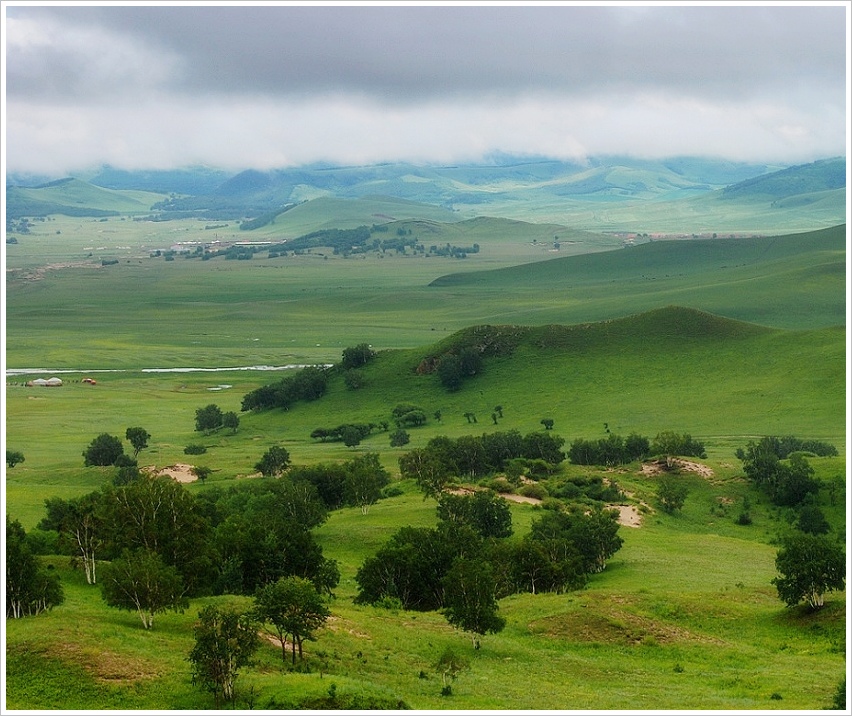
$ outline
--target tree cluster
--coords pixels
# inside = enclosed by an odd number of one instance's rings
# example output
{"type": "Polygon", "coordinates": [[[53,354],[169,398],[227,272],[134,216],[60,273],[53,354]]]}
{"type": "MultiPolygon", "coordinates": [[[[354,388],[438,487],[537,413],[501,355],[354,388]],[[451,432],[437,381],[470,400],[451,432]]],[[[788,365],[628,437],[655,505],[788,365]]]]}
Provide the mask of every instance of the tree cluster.
{"type": "Polygon", "coordinates": [[[522,592],[562,592],[583,587],[590,574],[604,570],[607,561],[621,546],[622,540],[617,534],[619,526],[614,512],[601,510],[546,511],[533,522],[530,533],[521,539],[511,538],[511,519],[492,500],[474,496],[444,497],[438,507],[439,523],[435,528],[402,527],[373,557],[366,559],[355,575],[359,590],[356,603],[375,604],[389,598],[397,600],[407,609],[424,611],[448,608],[448,596],[458,584],[464,570],[460,565],[487,564],[487,573],[478,578],[491,585],[495,599],[522,592]]]}
{"type": "Polygon", "coordinates": [[[295,482],[307,482],[315,488],[318,496],[328,510],[334,510],[346,506],[359,507],[363,511],[380,498],[383,488],[390,483],[390,474],[381,466],[378,454],[368,453],[341,463],[319,463],[308,466],[296,466],[289,469],[288,477],[295,482]]]}
{"type": "Polygon", "coordinates": [[[624,464],[646,457],[649,453],[649,439],[633,432],[625,438],[620,435],[609,433],[606,437],[595,440],[588,440],[580,438],[574,440],[569,448],[568,457],[571,463],[578,465],[601,465],[612,466],[624,464]]]}
{"type": "Polygon", "coordinates": [[[773,503],[780,506],[798,506],[810,495],[818,492],[821,483],[814,477],[814,470],[801,452],[788,451],[789,446],[797,444],[795,439],[780,440],[772,437],[763,437],[758,442],[750,441],[745,449],[738,449],[736,455],[743,463],[743,469],[748,478],[764,491],[773,503]]]}
{"type": "Polygon", "coordinates": [[[58,576],[43,567],[31,548],[25,531],[18,520],[10,521],[7,515],[6,524],[5,563],[6,569],[6,618],[19,618],[36,615],[62,603],[65,597],[58,576]]]}
{"type": "Polygon", "coordinates": [[[565,460],[561,448],[565,441],[561,437],[543,432],[534,432],[523,436],[516,430],[496,432],[479,436],[464,436],[454,439],[444,436],[433,437],[424,448],[417,448],[402,455],[398,460],[402,478],[413,478],[426,495],[437,496],[454,477],[465,476],[475,479],[505,470],[509,461],[517,459],[540,460],[554,466],[565,460]]]}
{"type": "MultiPolygon", "coordinates": [[[[252,594],[259,587],[283,577],[295,575],[310,580],[318,589],[329,593],[340,579],[336,563],[325,558],[311,531],[327,519],[327,508],[311,481],[285,478],[241,483],[225,489],[215,487],[194,495],[169,477],[143,477],[123,487],[108,486],[99,491],[68,500],[56,497],[46,500],[47,515],[38,528],[59,533],[59,548],[84,567],[88,583],[100,582],[108,604],[138,612],[147,628],[155,612],[183,606],[185,597],[227,593],[252,594]],[[97,563],[110,561],[99,581],[95,569],[97,563]]],[[[361,500],[365,493],[354,491],[361,500]]]]}
{"type": "Polygon", "coordinates": [[[310,432],[310,437],[320,440],[322,442],[342,442],[348,447],[354,447],[371,434],[375,430],[382,429],[386,429],[386,425],[381,425],[374,423],[345,423],[332,428],[319,427],[310,432]]]}
{"type": "Polygon", "coordinates": [[[242,411],[257,411],[275,408],[288,409],[298,401],[314,401],[323,396],[326,392],[328,380],[328,372],[325,368],[313,367],[307,367],[274,383],[263,386],[246,394],[243,398],[241,406],[242,411]]]}

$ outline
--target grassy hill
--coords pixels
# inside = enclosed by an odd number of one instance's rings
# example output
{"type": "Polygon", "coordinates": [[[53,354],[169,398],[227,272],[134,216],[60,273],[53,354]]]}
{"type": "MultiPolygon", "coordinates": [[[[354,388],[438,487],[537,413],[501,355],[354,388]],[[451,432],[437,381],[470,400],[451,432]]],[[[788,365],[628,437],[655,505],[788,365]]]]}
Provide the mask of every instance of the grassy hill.
{"type": "Polygon", "coordinates": [[[106,189],[76,178],[66,178],[33,188],[15,187],[8,187],[6,191],[7,203],[7,213],[9,218],[44,216],[52,214],[65,214],[73,216],[99,216],[125,214],[137,214],[149,211],[152,205],[163,198],[163,195],[137,190],[118,190],[106,189]]]}
{"type": "MultiPolygon", "coordinates": [[[[209,452],[193,461],[215,468],[207,485],[191,484],[187,490],[204,490],[246,475],[268,445],[284,445],[297,465],[376,452],[394,476],[399,455],[437,435],[460,436],[515,429],[524,434],[539,429],[542,416],[555,420],[554,432],[566,439],[603,437],[605,423],[617,434],[687,431],[707,445],[709,476],[682,473],[690,492],[682,513],[668,516],[655,506],[656,481],[633,463],[616,471],[566,465],[568,474],[616,479],[634,504],[644,503],[640,528],[622,527],[623,547],[583,590],[561,594],[518,594],[499,601],[507,629],[485,638],[478,652],[436,612],[418,613],[353,604],[357,567],[403,525],[434,526],[436,505],[404,481],[399,495],[379,501],[365,516],[357,508],[335,511],[317,533],[325,553],[340,563],[341,581],[330,607],[334,618],[306,647],[306,667],[292,672],[281,664],[278,644],[264,642],[255,665],[243,671],[238,682],[239,708],[304,708],[308,700],[335,695],[387,708],[442,709],[639,709],[797,710],[827,707],[844,671],[845,594],[831,594],[821,613],[784,608],[772,586],[777,536],[790,529],[785,511],[774,508],[744,480],[734,450],[761,433],[826,439],[843,451],[845,439],[845,331],[841,328],[795,331],[773,329],[673,306],[609,321],[567,325],[475,325],[420,348],[382,351],[363,369],[364,387],[352,392],[337,375],[320,401],[242,417],[239,432],[203,436],[193,431],[193,410],[214,401],[225,410],[238,410],[241,396],[272,376],[242,373],[166,376],[101,373],[97,387],[70,381],[60,389],[7,388],[7,445],[26,454],[26,461],[7,473],[7,510],[30,529],[41,519],[45,497],[80,495],[109,481],[109,468],[82,468],[81,450],[100,431],[121,435],[129,423],[147,426],[153,437],[138,461],[161,466],[189,460],[181,448],[190,442],[204,442],[209,452]],[[399,402],[422,405],[429,419],[403,448],[389,448],[386,432],[374,434],[354,449],[309,438],[315,426],[388,419],[399,402]],[[444,390],[435,375],[416,372],[424,358],[466,346],[483,350],[484,369],[455,393],[444,390]],[[435,661],[448,645],[464,654],[471,664],[452,685],[452,697],[443,697],[435,661]],[[754,520],[748,527],[734,523],[747,500],[754,520]],[[504,417],[495,425],[489,417],[499,403],[504,417]],[[479,415],[477,424],[464,419],[465,411],[479,415]]],[[[191,685],[186,661],[197,611],[206,604],[228,602],[247,609],[250,598],[229,596],[195,599],[186,613],[163,615],[152,633],[143,632],[135,615],[109,609],[63,557],[47,557],[65,585],[67,601],[44,616],[6,622],[7,707],[15,709],[209,709],[208,698],[191,685]]],[[[819,501],[838,536],[844,533],[844,459],[840,457],[811,460],[825,486],[819,501]]],[[[541,508],[511,503],[515,534],[524,535],[541,508]]]]}
{"type": "Polygon", "coordinates": [[[639,311],[670,302],[700,308],[734,318],[780,326],[835,325],[845,323],[846,226],[842,225],[820,231],[774,237],[656,241],[604,253],[570,256],[490,271],[452,274],[435,279],[430,286],[444,290],[511,291],[520,319],[543,296],[561,295],[565,306],[576,302],[590,318],[609,317],[616,304],[629,295],[629,304],[639,311]],[[777,291],[780,284],[786,286],[783,292],[777,291]]]}

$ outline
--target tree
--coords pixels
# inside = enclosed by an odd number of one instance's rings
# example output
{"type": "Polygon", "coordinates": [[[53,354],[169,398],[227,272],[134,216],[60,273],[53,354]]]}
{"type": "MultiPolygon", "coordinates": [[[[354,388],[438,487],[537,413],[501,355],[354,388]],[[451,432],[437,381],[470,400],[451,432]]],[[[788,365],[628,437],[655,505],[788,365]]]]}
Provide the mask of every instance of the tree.
{"type": "Polygon", "coordinates": [[[210,404],[202,408],[196,409],[195,430],[199,432],[210,433],[220,428],[223,424],[223,414],[220,408],[214,404],[210,404]]]}
{"type": "Polygon", "coordinates": [[[542,419],[541,419],[540,423],[544,426],[545,430],[553,430],[554,420],[549,418],[544,418],[542,419]]]}
{"type": "Polygon", "coordinates": [[[776,586],[779,597],[788,606],[794,606],[804,600],[813,611],[824,606],[824,593],[835,590],[843,590],[845,586],[845,555],[841,546],[825,536],[800,533],[787,538],[776,556],[775,564],[780,576],[773,578],[772,583],[776,586]]]}
{"type": "Polygon", "coordinates": [[[330,615],[329,611],[321,595],[309,580],[292,575],[261,587],[256,593],[254,614],[259,621],[271,623],[282,646],[282,660],[286,660],[286,636],[290,636],[291,640],[292,663],[295,664],[297,646],[300,660],[303,658],[303,642],[314,638],[314,632],[324,624],[330,615]]]}
{"type": "Polygon", "coordinates": [[[671,514],[682,509],[688,494],[688,486],[677,476],[665,474],[659,479],[657,493],[657,497],[664,511],[671,514]]]}
{"type": "Polygon", "coordinates": [[[190,472],[203,484],[212,472],[213,470],[208,466],[194,466],[190,468],[190,472]]]}
{"type": "Polygon", "coordinates": [[[437,373],[442,386],[451,392],[459,390],[461,388],[464,376],[462,372],[462,364],[460,358],[451,354],[447,354],[442,357],[437,367],[437,373]]]}
{"type": "Polygon", "coordinates": [[[265,477],[273,477],[279,475],[286,470],[290,463],[290,457],[289,453],[285,448],[278,446],[273,446],[266,451],[259,462],[255,466],[255,470],[259,471],[265,477]]]}
{"type": "Polygon", "coordinates": [[[67,500],[57,497],[45,499],[47,516],[39,523],[38,528],[42,530],[55,530],[60,534],[60,545],[70,546],[82,562],[87,583],[93,584],[97,583],[96,567],[97,563],[96,559],[104,545],[105,532],[102,511],[102,493],[94,492],[87,495],[67,500]]]}
{"type": "Polygon", "coordinates": [[[360,444],[362,437],[362,432],[354,425],[344,425],[341,431],[341,437],[346,447],[355,447],[360,444]]]}
{"type": "Polygon", "coordinates": [[[830,531],[830,526],[826,519],[825,515],[817,505],[813,504],[806,504],[800,507],[797,523],[798,529],[805,533],[814,534],[824,534],[830,531]]]}
{"type": "Polygon", "coordinates": [[[116,460],[124,453],[122,443],[119,438],[106,433],[102,433],[94,439],[83,453],[84,461],[85,466],[109,466],[115,464],[116,460]]]}
{"type": "Polygon", "coordinates": [[[467,525],[476,531],[482,537],[502,538],[512,536],[512,523],[511,510],[507,501],[489,490],[483,490],[470,495],[456,495],[448,493],[440,496],[437,511],[439,519],[452,524],[467,525]]]}
{"type": "Polygon", "coordinates": [[[130,442],[134,449],[134,457],[136,457],[141,450],[148,447],[148,440],[152,437],[144,428],[138,427],[128,427],[125,434],[126,439],[130,442]]]}
{"type": "Polygon", "coordinates": [[[113,561],[103,567],[101,586],[103,599],[109,606],[125,610],[137,612],[146,630],[152,628],[155,614],[170,611],[182,612],[188,605],[181,576],[175,568],[165,564],[160,556],[151,550],[141,549],[136,551],[125,550],[120,558],[113,561]]]}
{"type": "Polygon", "coordinates": [[[342,368],[347,369],[355,369],[367,364],[371,360],[375,357],[375,353],[368,343],[362,343],[352,347],[348,347],[343,350],[342,357],[342,368]]]}
{"type": "Polygon", "coordinates": [[[195,644],[188,658],[192,665],[192,682],[213,693],[217,709],[223,701],[233,701],[235,697],[235,682],[242,667],[248,665],[259,644],[256,621],[250,614],[224,609],[211,605],[199,612],[199,618],[194,628],[195,644]]]}
{"type": "Polygon", "coordinates": [[[6,528],[5,561],[6,571],[6,618],[19,618],[36,615],[62,603],[65,597],[58,576],[43,569],[28,545],[26,533],[18,520],[10,522],[7,515],[6,528]]]}
{"type": "Polygon", "coordinates": [[[18,451],[6,450],[6,463],[9,468],[15,467],[16,465],[24,462],[25,458],[22,452],[18,451]]]}
{"type": "Polygon", "coordinates": [[[212,583],[216,568],[213,551],[212,529],[196,497],[182,485],[169,477],[146,477],[116,489],[104,488],[102,511],[109,557],[118,558],[124,550],[146,549],[157,553],[167,565],[175,567],[180,574],[188,595],[202,594],[212,583]]]}
{"type": "Polygon", "coordinates": [[[694,440],[690,434],[680,434],[673,431],[661,431],[654,439],[650,445],[650,454],[665,456],[667,464],[671,467],[674,456],[692,456],[702,458],[707,458],[703,443],[694,440]]]}
{"type": "Polygon", "coordinates": [[[370,505],[375,504],[381,496],[381,491],[390,481],[390,475],[380,464],[378,455],[374,453],[369,453],[349,461],[346,465],[346,477],[344,485],[344,496],[347,503],[360,508],[362,513],[366,516],[370,505]]]}
{"type": "Polygon", "coordinates": [[[229,411],[222,414],[222,426],[231,430],[233,435],[236,433],[240,423],[240,419],[237,413],[233,411],[229,411]]]}
{"type": "Polygon", "coordinates": [[[408,432],[401,428],[400,428],[390,434],[390,447],[400,447],[410,443],[410,436],[408,432]]]}
{"type": "Polygon", "coordinates": [[[487,633],[497,633],[505,627],[505,619],[497,613],[499,609],[495,593],[496,585],[490,563],[461,557],[456,559],[444,578],[445,596],[445,606],[442,612],[450,624],[465,631],[472,633],[474,648],[479,648],[480,638],[487,633]]]}
{"type": "Polygon", "coordinates": [[[443,687],[442,694],[447,695],[451,694],[451,687],[448,680],[454,681],[462,670],[469,668],[469,662],[449,646],[442,653],[435,665],[436,670],[441,674],[443,687]]]}
{"type": "Polygon", "coordinates": [[[404,479],[413,478],[419,487],[424,493],[424,497],[437,497],[451,480],[451,469],[446,460],[434,450],[420,448],[416,448],[401,456],[398,461],[401,475],[404,479]]]}

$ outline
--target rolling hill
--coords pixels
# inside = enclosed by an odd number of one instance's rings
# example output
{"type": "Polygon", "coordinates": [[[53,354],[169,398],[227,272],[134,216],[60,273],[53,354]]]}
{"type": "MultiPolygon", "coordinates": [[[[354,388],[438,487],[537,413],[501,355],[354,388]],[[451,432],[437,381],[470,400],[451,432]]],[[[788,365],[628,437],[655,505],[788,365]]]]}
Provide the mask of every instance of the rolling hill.
{"type": "Polygon", "coordinates": [[[72,216],[115,216],[121,214],[138,214],[150,211],[151,206],[162,199],[162,195],[135,189],[119,190],[106,189],[75,178],[65,178],[35,187],[7,187],[6,194],[8,218],[46,216],[50,214],[64,214],[72,216]]]}
{"type": "Polygon", "coordinates": [[[564,303],[576,302],[591,319],[619,315],[617,306],[628,304],[638,311],[675,303],[711,311],[732,318],[777,326],[844,325],[845,319],[846,225],[818,231],[774,237],[656,241],[607,252],[570,256],[489,271],[456,273],[437,278],[430,285],[436,289],[499,291],[512,292],[519,309],[544,296],[562,295],[564,303]]]}
{"type": "Polygon", "coordinates": [[[373,196],[432,206],[412,218],[434,219],[437,206],[463,219],[486,215],[564,225],[594,231],[675,233],[768,232],[821,228],[845,221],[846,159],[832,158],[790,168],[690,157],[654,160],[615,156],[590,158],[583,162],[503,157],[486,164],[450,166],[391,164],[358,167],[310,166],[264,171],[249,169],[232,175],[206,167],[168,171],[130,172],[106,168],[86,174],[87,180],[66,178],[39,187],[6,185],[10,218],[58,213],[139,212],[151,207],[159,218],[243,219],[275,214],[290,206],[323,198],[358,200],[373,196]],[[133,196],[129,190],[168,192],[170,197],[133,196]],[[108,194],[98,194],[93,187],[110,190],[108,194]]]}

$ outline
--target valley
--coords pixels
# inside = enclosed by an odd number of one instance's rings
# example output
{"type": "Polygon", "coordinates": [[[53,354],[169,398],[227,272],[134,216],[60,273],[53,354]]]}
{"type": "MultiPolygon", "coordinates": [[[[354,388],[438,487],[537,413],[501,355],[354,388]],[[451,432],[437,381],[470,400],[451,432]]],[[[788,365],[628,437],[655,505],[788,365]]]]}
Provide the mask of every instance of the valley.
{"type": "MultiPolygon", "coordinates": [[[[378,167],[223,175],[211,172],[134,176],[113,170],[47,186],[6,189],[15,224],[6,228],[5,444],[26,458],[5,471],[6,520],[19,520],[44,568],[59,577],[65,599],[52,610],[6,622],[6,705],[13,709],[201,710],[214,708],[213,697],[193,686],[189,661],[198,613],[208,605],[250,610],[254,592],[230,586],[234,535],[255,525],[231,512],[249,490],[289,484],[288,472],[262,478],[258,460],[273,446],[287,451],[291,473],[368,461],[389,480],[367,509],[343,496],[309,532],[311,543],[340,570],[325,624],[305,643],[304,658],[281,662],[281,643],[264,631],[254,662],[239,673],[235,709],[598,710],[815,710],[829,707],[846,670],[846,590],[828,592],[822,610],[785,606],[774,585],[778,549],[800,527],[803,505],[819,509],[831,543],[846,544],[848,471],[847,236],[844,184],[837,187],[837,160],[789,169],[685,161],[584,167],[537,161],[496,168],[378,167]],[[529,457],[450,474],[447,489],[503,496],[513,528],[502,549],[520,548],[548,516],[615,508],[636,518],[617,530],[623,544],[581,584],[553,591],[504,590],[496,602],[505,627],[482,635],[480,649],[439,610],[406,608],[395,594],[364,604],[361,567],[403,530],[439,528],[439,502],[406,467],[406,456],[455,440],[468,447],[494,433],[560,439],[566,458],[548,466],[529,457]],[[132,425],[151,432],[136,458],[139,467],[180,470],[180,498],[196,508],[210,554],[211,587],[189,594],[189,608],[159,614],[153,630],[143,629],[136,614],[108,606],[45,520],[46,501],[120,492],[119,467],[83,464],[85,447],[102,432],[122,438],[132,425]],[[802,453],[817,484],[804,501],[783,504],[748,474],[742,450],[769,435],[835,447],[837,454],[802,453]],[[699,441],[704,455],[680,454],[672,472],[659,471],[669,455],[650,451],[596,465],[568,458],[573,444],[645,436],[652,444],[670,431],[699,441]],[[325,366],[322,391],[282,407],[243,410],[245,396],[299,375],[306,366],[325,366]],[[197,410],[211,404],[239,416],[239,427],[198,430],[197,410]],[[665,472],[687,490],[682,507],[669,512],[659,497],[665,472]],[[448,388],[440,363],[474,354],[479,361],[448,388]],[[318,439],[316,429],[370,425],[358,441],[318,439]],[[423,413],[394,445],[394,410],[403,406],[423,413]],[[465,663],[447,684],[438,662],[448,648],[465,663]],[[25,386],[53,370],[64,379],[57,389],[25,386]],[[370,355],[354,369],[343,365],[350,349],[367,345],[370,355]],[[270,214],[251,231],[239,226],[270,214]],[[238,254],[211,254],[225,243],[238,254]],[[88,213],[57,211],[74,203],[88,213]],[[201,480],[186,470],[210,468],[201,480]]],[[[103,552],[101,570],[119,555],[103,552]]]]}

